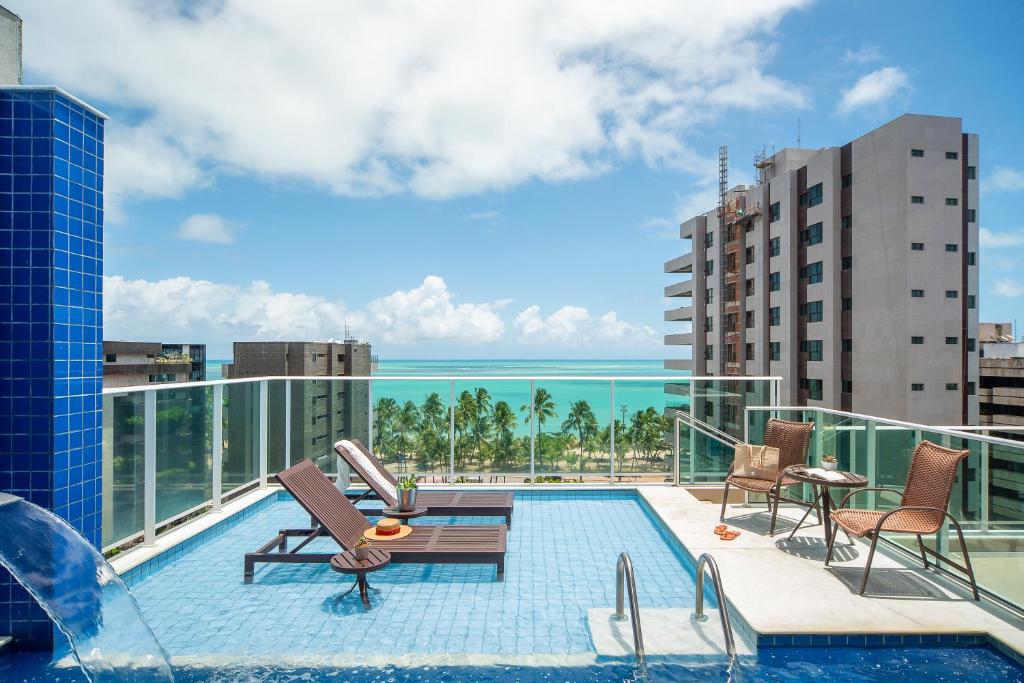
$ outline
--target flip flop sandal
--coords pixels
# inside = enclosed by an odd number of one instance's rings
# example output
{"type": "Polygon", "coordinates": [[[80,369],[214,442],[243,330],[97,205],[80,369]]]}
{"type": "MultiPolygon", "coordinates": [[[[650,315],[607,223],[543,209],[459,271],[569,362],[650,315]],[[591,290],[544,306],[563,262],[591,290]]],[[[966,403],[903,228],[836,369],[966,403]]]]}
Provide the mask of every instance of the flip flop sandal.
{"type": "Polygon", "coordinates": [[[715,527],[714,532],[715,534],[720,536],[728,531],[728,526],[723,524],[715,527]]]}
{"type": "Polygon", "coordinates": [[[721,535],[721,540],[726,541],[730,541],[736,539],[740,535],[740,531],[727,531],[721,535]]]}

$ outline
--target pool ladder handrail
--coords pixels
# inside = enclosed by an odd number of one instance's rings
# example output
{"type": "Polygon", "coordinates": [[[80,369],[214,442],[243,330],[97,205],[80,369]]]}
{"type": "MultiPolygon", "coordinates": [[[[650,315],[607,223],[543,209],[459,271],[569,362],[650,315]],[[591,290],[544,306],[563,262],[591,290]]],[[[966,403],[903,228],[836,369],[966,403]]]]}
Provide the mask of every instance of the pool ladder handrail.
{"type": "Polygon", "coordinates": [[[618,557],[616,572],[616,609],[614,618],[619,621],[624,620],[624,587],[628,587],[630,606],[630,615],[632,627],[635,651],[639,666],[644,669],[646,665],[645,656],[636,589],[635,575],[630,557],[627,552],[622,552],[618,557]]]}
{"type": "Polygon", "coordinates": [[[713,557],[708,553],[703,553],[698,560],[696,571],[696,593],[694,618],[702,622],[709,618],[704,612],[704,572],[706,567],[709,569],[716,595],[725,642],[726,652],[731,659],[736,659],[736,648],[725,596],[718,567],[713,557]]]}

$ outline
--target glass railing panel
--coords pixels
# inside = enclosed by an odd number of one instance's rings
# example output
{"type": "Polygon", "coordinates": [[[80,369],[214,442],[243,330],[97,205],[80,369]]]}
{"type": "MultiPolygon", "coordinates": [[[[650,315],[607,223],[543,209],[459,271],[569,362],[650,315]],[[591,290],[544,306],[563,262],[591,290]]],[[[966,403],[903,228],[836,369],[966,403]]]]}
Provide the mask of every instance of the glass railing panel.
{"type": "Polygon", "coordinates": [[[223,388],[223,442],[222,491],[227,492],[259,478],[259,421],[260,409],[258,380],[250,382],[225,384],[223,388]]]}
{"type": "Polygon", "coordinates": [[[268,400],[267,405],[267,467],[268,475],[272,476],[288,467],[287,437],[286,396],[288,392],[289,384],[296,383],[283,380],[267,381],[268,400]]]}
{"type": "MultiPolygon", "coordinates": [[[[456,482],[489,483],[519,482],[530,476],[530,381],[510,380],[491,380],[481,378],[473,380],[460,380],[455,382],[455,447],[454,451],[456,482]]],[[[542,422],[538,421],[538,429],[550,431],[557,428],[557,413],[559,409],[546,387],[538,386],[536,394],[542,422]]],[[[553,443],[548,438],[543,441],[547,446],[552,460],[556,460],[553,443]]],[[[542,441],[538,438],[538,455],[542,441]]]]}
{"type": "Polygon", "coordinates": [[[212,500],[212,387],[180,388],[156,391],[156,519],[158,524],[212,500]]]}
{"type": "Polygon", "coordinates": [[[370,443],[369,417],[370,383],[364,380],[348,380],[341,378],[283,380],[278,387],[271,387],[270,397],[272,418],[268,427],[268,439],[271,455],[274,449],[280,449],[283,457],[290,458],[290,465],[305,459],[313,461],[328,475],[337,475],[337,457],[333,446],[342,439],[358,439],[366,445],[370,443]],[[286,413],[290,422],[290,429],[286,422],[286,413]]]}
{"type": "MultiPolygon", "coordinates": [[[[395,476],[420,475],[427,482],[447,482],[450,473],[449,414],[451,383],[443,380],[376,380],[372,382],[373,418],[373,452],[395,476]]],[[[354,412],[361,417],[362,393],[353,396],[354,412]]],[[[360,425],[355,431],[364,429],[360,425]]]]}
{"type": "Polygon", "coordinates": [[[107,546],[143,531],[144,519],[144,395],[142,391],[128,394],[104,395],[103,400],[103,439],[102,544],[107,546]]]}
{"type": "MultiPolygon", "coordinates": [[[[678,405],[681,395],[665,393],[665,382],[620,380],[615,382],[616,419],[621,425],[621,434],[616,437],[615,480],[635,483],[661,483],[670,479],[673,468],[672,440],[673,418],[665,412],[667,407],[678,405]]],[[[681,453],[684,447],[689,451],[689,431],[681,431],[681,453]]]]}

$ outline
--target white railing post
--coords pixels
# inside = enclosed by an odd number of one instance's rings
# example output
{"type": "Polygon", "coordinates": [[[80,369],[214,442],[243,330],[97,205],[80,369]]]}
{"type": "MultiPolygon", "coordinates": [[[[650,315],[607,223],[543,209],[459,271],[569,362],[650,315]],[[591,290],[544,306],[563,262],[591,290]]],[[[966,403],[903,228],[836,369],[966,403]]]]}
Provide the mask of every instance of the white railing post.
{"type": "Polygon", "coordinates": [[[144,545],[151,546],[155,544],[156,515],[156,390],[145,390],[144,395],[144,545]]]}
{"type": "Polygon", "coordinates": [[[610,452],[609,457],[610,461],[609,470],[610,475],[609,484],[615,484],[615,470],[616,448],[615,438],[616,424],[615,419],[616,415],[615,394],[615,380],[610,380],[610,389],[610,452]]]}
{"type": "MultiPolygon", "coordinates": [[[[690,436],[689,461],[689,482],[691,485],[695,484],[695,475],[696,469],[695,465],[697,456],[697,447],[698,432],[691,428],[689,432],[690,436]]],[[[696,417],[695,411],[697,387],[694,380],[689,380],[690,384],[690,399],[689,412],[692,425],[696,417]]]]}
{"type": "Polygon", "coordinates": [[[220,512],[222,504],[223,431],[223,391],[224,385],[219,384],[213,386],[213,391],[212,470],[212,508],[214,512],[220,512]]]}
{"type": "MultiPolygon", "coordinates": [[[[990,525],[990,471],[991,445],[987,442],[983,441],[979,443],[981,448],[980,478],[981,529],[986,532],[989,531],[990,525]]],[[[982,436],[989,436],[989,430],[982,430],[982,436]]]]}
{"type": "Polygon", "coordinates": [[[449,442],[450,446],[449,451],[449,471],[451,484],[455,482],[455,412],[456,408],[455,401],[455,380],[450,380],[450,403],[449,426],[449,442]]]}
{"type": "Polygon", "coordinates": [[[262,379],[259,384],[259,442],[258,446],[259,452],[259,488],[266,488],[268,476],[268,455],[267,451],[268,443],[267,429],[268,423],[268,381],[262,379]]]}
{"type": "MultiPolygon", "coordinates": [[[[818,461],[815,465],[819,465],[823,456],[825,455],[824,450],[825,445],[824,440],[824,427],[825,415],[817,412],[816,416],[814,433],[815,435],[815,449],[818,461]]],[[[809,487],[805,484],[804,488],[806,493],[809,487]]],[[[830,455],[839,455],[835,453],[830,455]]]]}
{"type": "Polygon", "coordinates": [[[284,409],[284,461],[286,467],[292,467],[291,438],[292,431],[291,426],[292,419],[291,408],[292,383],[291,380],[284,380],[285,397],[284,400],[285,404],[284,409]]]}
{"type": "Polygon", "coordinates": [[[367,380],[368,388],[368,446],[371,452],[374,452],[374,414],[373,391],[373,384],[372,380],[367,380]]]}
{"type": "Polygon", "coordinates": [[[531,483],[535,482],[535,456],[536,440],[535,417],[535,379],[530,379],[530,397],[529,399],[530,413],[530,475],[531,483]]]}
{"type": "MultiPolygon", "coordinates": [[[[868,421],[865,426],[866,452],[866,475],[868,479],[867,486],[872,487],[878,486],[877,477],[877,433],[876,429],[877,425],[872,421],[868,421]]],[[[867,498],[867,506],[872,509],[876,507],[876,492],[870,491],[867,498]]]]}
{"type": "Polygon", "coordinates": [[[673,486],[679,486],[680,466],[680,419],[677,414],[673,414],[673,474],[672,478],[673,486]]]}

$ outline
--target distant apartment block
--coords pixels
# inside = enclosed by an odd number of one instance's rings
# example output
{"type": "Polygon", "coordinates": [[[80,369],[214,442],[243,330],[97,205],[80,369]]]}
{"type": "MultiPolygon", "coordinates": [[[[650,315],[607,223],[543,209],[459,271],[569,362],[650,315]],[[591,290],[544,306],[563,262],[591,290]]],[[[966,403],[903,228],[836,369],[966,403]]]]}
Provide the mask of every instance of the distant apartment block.
{"type": "Polygon", "coordinates": [[[176,383],[205,380],[206,345],[202,344],[168,344],[156,342],[104,341],[103,385],[108,388],[142,385],[156,383],[176,383]]]}
{"type": "MultiPolygon", "coordinates": [[[[304,457],[333,464],[332,449],[336,440],[353,436],[368,439],[370,389],[368,381],[343,381],[310,380],[291,383],[287,390],[282,382],[270,382],[267,409],[273,418],[268,423],[268,441],[271,461],[284,466],[283,446],[289,438],[289,453],[294,462],[304,457]],[[286,433],[284,414],[286,401],[290,401],[290,433],[286,433]]],[[[235,342],[233,346],[233,362],[222,366],[224,379],[276,376],[334,377],[371,375],[375,362],[370,343],[346,339],[342,342],[235,342]]],[[[256,395],[232,397],[229,403],[229,431],[238,429],[237,442],[244,440],[243,433],[249,433],[256,395]]]]}
{"type": "MultiPolygon", "coordinates": [[[[979,397],[981,425],[1024,427],[1024,341],[1015,340],[1011,323],[982,323],[980,327],[980,388],[979,397]]],[[[1024,439],[1024,434],[1018,432],[992,433],[1009,438],[1024,439]]]]}
{"type": "Polygon", "coordinates": [[[691,275],[689,279],[666,286],[665,295],[678,302],[664,317],[684,325],[683,332],[666,335],[666,345],[690,347],[691,357],[666,360],[665,368],[690,370],[694,375],[737,376],[775,375],[784,378],[779,399],[783,404],[833,408],[931,424],[978,424],[978,350],[978,136],[963,132],[960,118],[906,114],[842,146],[811,150],[787,148],[759,160],[755,186],[737,185],[727,192],[721,217],[716,207],[681,224],[681,235],[690,248],[665,264],[665,272],[691,275]]]}

